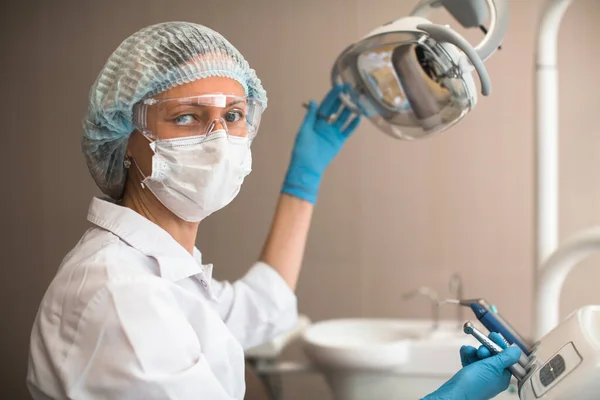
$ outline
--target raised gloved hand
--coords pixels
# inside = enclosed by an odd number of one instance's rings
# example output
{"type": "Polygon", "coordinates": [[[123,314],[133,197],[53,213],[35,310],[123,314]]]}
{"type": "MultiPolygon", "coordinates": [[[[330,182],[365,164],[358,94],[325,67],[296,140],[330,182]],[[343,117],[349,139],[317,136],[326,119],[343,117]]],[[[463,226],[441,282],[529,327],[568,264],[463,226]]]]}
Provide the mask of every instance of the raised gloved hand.
{"type": "Polygon", "coordinates": [[[461,361],[463,366],[452,378],[436,391],[421,400],[489,400],[507,389],[512,375],[507,368],[518,362],[521,355],[521,350],[515,347],[506,348],[506,344],[497,333],[490,333],[489,338],[505,349],[502,353],[490,357],[490,352],[483,346],[478,349],[468,346],[463,346],[460,350],[461,361]]]}
{"type": "Polygon", "coordinates": [[[352,121],[348,121],[353,112],[342,104],[339,95],[344,89],[344,85],[339,85],[331,89],[319,106],[315,102],[311,101],[308,111],[297,135],[289,167],[283,185],[282,192],[310,202],[315,204],[322,176],[325,170],[338,153],[347,139],[357,127],[360,121],[360,117],[356,116],[352,121]],[[339,111],[339,115],[329,123],[328,118],[339,111]]]}

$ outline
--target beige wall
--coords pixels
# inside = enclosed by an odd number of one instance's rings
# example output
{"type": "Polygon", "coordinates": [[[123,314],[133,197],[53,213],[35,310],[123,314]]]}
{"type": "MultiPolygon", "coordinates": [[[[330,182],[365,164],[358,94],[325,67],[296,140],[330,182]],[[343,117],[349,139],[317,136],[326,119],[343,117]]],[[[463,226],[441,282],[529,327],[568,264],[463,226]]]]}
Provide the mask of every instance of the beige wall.
{"type": "MultiPolygon", "coordinates": [[[[2,220],[4,227],[2,238],[0,398],[26,399],[24,385],[29,331],[39,302],[62,257],[74,245],[87,225],[85,218],[89,199],[97,193],[79,152],[80,124],[90,86],[110,52],[127,36],[145,25],[166,20],[188,20],[203,23],[221,32],[244,53],[268,89],[270,101],[254,151],[254,170],[234,204],[202,224],[198,243],[207,260],[216,264],[215,276],[225,279],[238,278],[256,258],[266,235],[295,134],[304,112],[301,103],[311,98],[320,99],[327,89],[329,69],[335,57],[345,46],[374,27],[409,11],[414,1],[376,0],[135,1],[97,2],[15,2],[2,8],[1,113],[4,130],[0,144],[3,165],[2,220]]],[[[533,198],[532,67],[535,26],[540,0],[511,0],[512,22],[502,50],[487,63],[493,82],[493,96],[481,100],[475,112],[454,129],[432,140],[410,143],[394,141],[364,122],[326,174],[315,216],[298,290],[300,310],[315,320],[345,316],[426,317],[429,310],[423,301],[402,303],[400,293],[427,284],[445,293],[450,275],[458,271],[465,280],[467,296],[484,296],[496,304],[521,332],[530,333],[533,244],[533,198]]],[[[579,0],[567,14],[560,37],[561,95],[561,237],[600,222],[600,153],[600,139],[595,118],[599,104],[596,71],[600,56],[591,50],[599,31],[600,4],[595,0],[579,0]]],[[[566,313],[583,304],[600,301],[595,284],[600,275],[594,268],[599,258],[590,259],[569,278],[561,308],[566,313]]],[[[288,399],[327,398],[325,385],[319,376],[285,378],[288,399]]],[[[455,24],[442,13],[433,19],[455,24]]],[[[472,31],[467,36],[474,40],[481,35],[472,31]]]]}

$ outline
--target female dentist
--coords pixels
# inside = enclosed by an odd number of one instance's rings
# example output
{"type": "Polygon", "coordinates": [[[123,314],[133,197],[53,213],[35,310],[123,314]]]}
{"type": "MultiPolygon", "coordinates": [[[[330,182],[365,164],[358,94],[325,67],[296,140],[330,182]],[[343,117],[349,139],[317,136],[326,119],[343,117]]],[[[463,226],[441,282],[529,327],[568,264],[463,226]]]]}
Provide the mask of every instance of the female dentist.
{"type": "MultiPolygon", "coordinates": [[[[360,121],[345,108],[333,122],[326,119],[340,108],[339,87],[332,90],[319,106],[312,102],[298,133],[270,232],[259,261],[236,283],[212,280],[212,265],[204,265],[195,243],[199,222],[233,201],[251,168],[251,146],[267,103],[266,90],[240,53],[218,33],[194,23],[172,22],[150,26],[130,36],[110,56],[91,89],[88,110],[84,120],[83,151],[91,175],[107,198],[92,198],[87,220],[93,225],[66,256],[42,300],[31,335],[27,384],[34,399],[244,399],[244,349],[265,341],[291,328],[297,319],[296,286],[313,209],[323,173],[360,121]]],[[[492,358],[485,350],[466,347],[460,350],[465,368],[427,399],[473,400],[490,398],[507,388],[510,376],[506,368],[518,360],[520,353],[512,348],[492,358]]]]}

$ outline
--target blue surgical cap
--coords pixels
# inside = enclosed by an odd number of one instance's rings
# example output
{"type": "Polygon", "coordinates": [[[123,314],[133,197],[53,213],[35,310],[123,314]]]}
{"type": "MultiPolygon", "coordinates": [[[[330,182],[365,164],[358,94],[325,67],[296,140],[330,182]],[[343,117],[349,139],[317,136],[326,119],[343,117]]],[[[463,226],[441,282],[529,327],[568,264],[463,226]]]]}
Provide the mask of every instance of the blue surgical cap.
{"type": "Polygon", "coordinates": [[[133,107],[139,101],[180,85],[204,78],[216,76],[234,79],[242,85],[247,96],[259,100],[265,109],[267,105],[266,93],[254,71],[237,49],[218,33],[204,26],[187,22],[166,22],[145,28],[135,33],[120,44],[107,61],[90,91],[88,108],[83,124],[82,150],[92,177],[102,192],[114,199],[122,198],[126,177],[124,162],[128,139],[134,128],[132,113],[133,107]]]}

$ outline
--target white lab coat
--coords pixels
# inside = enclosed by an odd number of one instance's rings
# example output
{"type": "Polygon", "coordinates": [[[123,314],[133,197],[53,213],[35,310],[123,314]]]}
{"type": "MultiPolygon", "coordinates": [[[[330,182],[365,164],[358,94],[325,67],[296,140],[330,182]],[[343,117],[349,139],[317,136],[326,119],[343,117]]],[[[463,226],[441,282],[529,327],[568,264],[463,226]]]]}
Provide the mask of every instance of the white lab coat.
{"type": "Polygon", "coordinates": [[[66,257],[42,300],[31,334],[29,366],[27,380],[30,391],[35,399],[203,399],[218,400],[243,399],[245,389],[243,348],[254,346],[292,327],[297,319],[296,297],[279,274],[265,263],[256,263],[242,279],[232,284],[211,279],[212,265],[202,265],[200,252],[195,248],[193,257],[163,229],[131,210],[95,197],[89,207],[88,220],[94,224],[66,257]]]}

